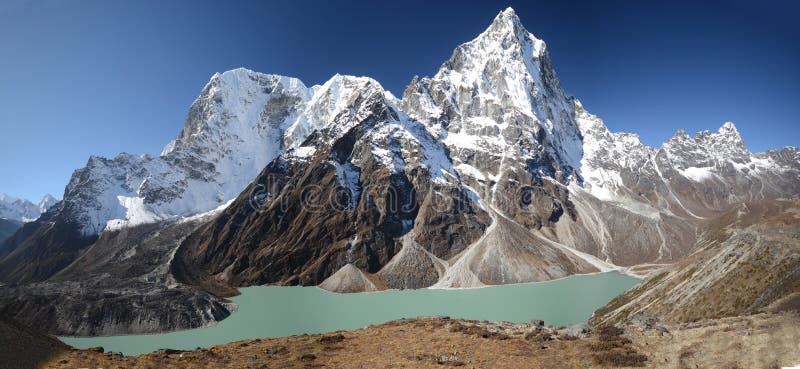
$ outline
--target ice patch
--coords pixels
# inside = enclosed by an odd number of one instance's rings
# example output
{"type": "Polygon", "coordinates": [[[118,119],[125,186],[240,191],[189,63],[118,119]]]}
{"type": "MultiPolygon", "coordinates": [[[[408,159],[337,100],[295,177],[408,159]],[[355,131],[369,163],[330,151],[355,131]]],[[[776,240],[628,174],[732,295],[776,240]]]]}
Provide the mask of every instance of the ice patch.
{"type": "Polygon", "coordinates": [[[704,168],[696,167],[689,167],[681,171],[683,176],[692,180],[696,182],[704,182],[713,179],[715,175],[711,171],[712,168],[702,167],[704,168]]]}
{"type": "Polygon", "coordinates": [[[373,145],[371,149],[372,154],[380,161],[383,166],[389,169],[393,173],[402,173],[405,169],[405,163],[400,153],[396,152],[373,145]]]}
{"type": "Polygon", "coordinates": [[[126,209],[125,218],[123,219],[113,219],[108,221],[103,231],[109,231],[118,230],[124,227],[136,226],[141,224],[154,223],[165,218],[150,211],[147,205],[144,204],[144,199],[140,197],[135,197],[117,196],[120,206],[126,209]]]}
{"type": "Polygon", "coordinates": [[[178,221],[182,223],[196,220],[206,217],[212,216],[220,213],[228,207],[234,202],[235,198],[233,198],[216,208],[207,212],[201,213],[186,217],[182,218],[178,221]]]}
{"type": "Polygon", "coordinates": [[[294,149],[294,155],[299,158],[304,159],[306,159],[313,155],[314,152],[316,152],[316,148],[311,146],[302,146],[294,149]]]}
{"type": "Polygon", "coordinates": [[[330,161],[336,169],[336,176],[339,183],[343,188],[348,190],[350,194],[348,208],[353,208],[357,205],[360,194],[360,169],[349,162],[343,163],[339,163],[335,161],[330,161]]]}
{"type": "Polygon", "coordinates": [[[486,176],[476,168],[471,165],[465,163],[461,163],[455,167],[460,174],[469,176],[476,179],[480,181],[486,181],[486,176]]]}

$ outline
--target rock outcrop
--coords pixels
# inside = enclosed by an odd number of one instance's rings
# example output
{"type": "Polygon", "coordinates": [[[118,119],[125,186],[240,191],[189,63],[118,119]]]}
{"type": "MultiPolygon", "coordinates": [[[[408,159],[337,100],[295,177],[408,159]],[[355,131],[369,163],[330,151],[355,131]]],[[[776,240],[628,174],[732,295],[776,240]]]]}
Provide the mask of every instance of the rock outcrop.
{"type": "Polygon", "coordinates": [[[365,292],[372,292],[380,290],[378,286],[374,283],[372,279],[359,269],[351,264],[346,264],[335,273],[319,284],[320,288],[333,292],[342,293],[365,292]]]}

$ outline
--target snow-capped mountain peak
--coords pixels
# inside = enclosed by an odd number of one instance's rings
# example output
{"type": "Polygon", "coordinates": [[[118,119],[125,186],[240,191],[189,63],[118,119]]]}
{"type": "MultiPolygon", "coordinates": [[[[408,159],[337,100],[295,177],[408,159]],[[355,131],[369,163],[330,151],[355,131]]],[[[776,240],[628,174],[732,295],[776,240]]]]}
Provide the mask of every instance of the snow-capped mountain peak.
{"type": "Polygon", "coordinates": [[[707,131],[699,131],[693,137],[680,128],[672,137],[662,144],[660,150],[664,151],[678,166],[711,166],[713,162],[717,163],[731,161],[738,163],[745,163],[750,161],[751,153],[746,147],[738,131],[732,122],[726,122],[715,132],[707,131]]]}
{"type": "Polygon", "coordinates": [[[475,39],[486,38],[492,40],[486,44],[496,47],[509,48],[519,45],[524,45],[530,42],[535,46],[533,56],[538,56],[544,49],[544,42],[538,39],[525,29],[515,11],[510,7],[499,13],[488,28],[475,39]]]}
{"type": "Polygon", "coordinates": [[[75,172],[65,192],[65,217],[77,224],[85,235],[98,234],[104,230],[182,216],[188,216],[213,210],[223,205],[239,194],[264,166],[283,152],[284,144],[282,137],[287,125],[294,121],[307,104],[314,91],[295,78],[254,72],[242,67],[212,76],[190,108],[183,128],[177,137],[165,147],[160,156],[120,154],[113,159],[91,157],[86,167],[75,172]]]}
{"type": "Polygon", "coordinates": [[[322,85],[308,87],[296,78],[253,72],[242,67],[212,76],[190,108],[183,128],[177,137],[165,147],[160,156],[121,154],[112,159],[92,157],[85,168],[76,171],[66,190],[66,217],[80,226],[82,235],[94,235],[106,230],[203,213],[223,206],[238,195],[266,165],[279,156],[290,151],[296,156],[303,157],[313,152],[313,147],[300,147],[313,132],[324,132],[328,140],[332,140],[359,121],[359,111],[352,108],[369,99],[384,99],[385,92],[378,82],[370,78],[336,75],[322,85]]]}
{"type": "Polygon", "coordinates": [[[411,117],[428,125],[450,148],[456,160],[496,176],[505,169],[499,167],[504,157],[513,157],[538,176],[543,175],[565,179],[570,178],[574,170],[580,167],[582,148],[580,133],[575,119],[573,98],[564,92],[553,69],[543,41],[538,39],[524,28],[513,10],[509,8],[497,15],[489,27],[476,38],[457,47],[449,60],[444,63],[434,77],[413,80],[403,95],[402,107],[411,117]],[[485,153],[494,159],[482,158],[480,163],[472,162],[475,152],[485,153]]]}
{"type": "Polygon", "coordinates": [[[383,87],[374,79],[367,77],[359,77],[336,74],[322,85],[312,87],[313,93],[304,108],[298,115],[296,119],[288,123],[285,134],[284,143],[287,148],[298,148],[311,133],[318,130],[344,132],[349,127],[336,125],[338,114],[353,114],[352,107],[357,104],[357,100],[361,99],[372,94],[383,94],[383,87]]]}
{"type": "MultiPolygon", "coordinates": [[[[266,105],[273,97],[288,105],[301,104],[309,99],[311,92],[299,79],[284,76],[258,73],[243,68],[214,74],[190,109],[186,124],[176,140],[167,145],[163,151],[162,156],[178,151],[191,151],[198,155],[211,159],[215,154],[206,150],[210,149],[223,150],[226,138],[230,138],[242,142],[247,141],[247,135],[254,133],[265,133],[271,128],[279,128],[284,122],[286,116],[259,116],[264,112],[270,112],[266,105]]],[[[278,115],[283,112],[278,111],[271,114],[278,115]]]]}
{"type": "MultiPolygon", "coordinates": [[[[518,77],[529,73],[535,77],[541,73],[541,69],[550,67],[539,64],[539,59],[545,56],[545,43],[526,30],[513,10],[509,8],[499,14],[485,31],[472,40],[459,46],[448,61],[444,63],[435,78],[448,78],[456,85],[470,85],[494,70],[504,71],[510,73],[510,77],[518,77]]],[[[524,96],[517,96],[524,100],[524,96]]],[[[523,91],[510,91],[514,93],[523,91]]]]}
{"type": "Polygon", "coordinates": [[[59,200],[57,199],[53,196],[49,194],[47,194],[39,201],[38,206],[40,214],[42,214],[46,212],[49,208],[56,204],[59,200]]]}
{"type": "Polygon", "coordinates": [[[742,158],[750,154],[746,147],[744,142],[738,130],[732,122],[726,122],[715,132],[705,131],[699,132],[695,135],[695,139],[699,144],[707,146],[712,151],[734,157],[742,158]]]}

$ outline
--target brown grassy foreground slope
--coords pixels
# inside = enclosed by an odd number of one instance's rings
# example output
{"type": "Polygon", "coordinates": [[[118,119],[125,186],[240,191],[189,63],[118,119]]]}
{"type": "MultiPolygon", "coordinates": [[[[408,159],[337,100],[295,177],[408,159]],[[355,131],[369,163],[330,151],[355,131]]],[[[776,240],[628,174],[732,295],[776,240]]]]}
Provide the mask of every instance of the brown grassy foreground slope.
{"type": "Polygon", "coordinates": [[[374,368],[548,368],[603,368],[633,365],[650,368],[771,368],[800,364],[800,317],[792,313],[764,314],[684,325],[648,326],[630,325],[623,329],[609,328],[577,338],[562,330],[560,335],[555,328],[528,324],[495,323],[455,320],[440,318],[421,318],[395,321],[358,330],[321,335],[306,335],[242,341],[189,352],[166,351],[130,357],[88,350],[64,350],[45,364],[46,368],[374,368]]]}
{"type": "Polygon", "coordinates": [[[765,311],[775,312],[800,309],[800,203],[793,201],[783,201],[743,203],[708,224],[702,236],[698,249],[684,260],[665,271],[652,277],[616,298],[596,312],[591,320],[592,324],[598,325],[623,323],[636,313],[645,312],[656,315],[663,320],[675,323],[750,314],[765,311]]]}
{"type": "Polygon", "coordinates": [[[666,325],[668,333],[661,334],[648,330],[637,329],[630,326],[626,329],[627,336],[633,341],[633,346],[648,356],[648,367],[678,369],[698,368],[731,369],[774,369],[800,365],[800,316],[795,312],[785,312],[777,314],[767,313],[700,321],[689,323],[666,325]]]}

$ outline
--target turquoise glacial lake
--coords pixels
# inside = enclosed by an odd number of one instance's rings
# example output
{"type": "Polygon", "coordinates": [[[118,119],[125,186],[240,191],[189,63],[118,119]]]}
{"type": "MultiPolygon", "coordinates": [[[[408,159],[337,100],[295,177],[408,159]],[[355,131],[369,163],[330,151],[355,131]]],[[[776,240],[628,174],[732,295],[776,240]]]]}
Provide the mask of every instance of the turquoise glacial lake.
{"type": "Polygon", "coordinates": [[[265,286],[240,288],[241,295],[232,298],[240,308],[226,319],[211,327],[156,334],[92,337],[59,337],[67,344],[81,348],[101,346],[107,350],[132,355],[150,352],[163,348],[188,350],[252,338],[277,337],[307,333],[311,334],[356,329],[397,319],[424,316],[449,316],[455,318],[496,321],[526,322],[532,319],[541,319],[551,325],[569,325],[586,321],[596,309],[639,282],[639,280],[616,272],[573,276],[555,281],[486,287],[473,289],[443,290],[426,289],[414,290],[396,290],[356,294],[335,294],[313,287],[279,287],[265,286]]]}

